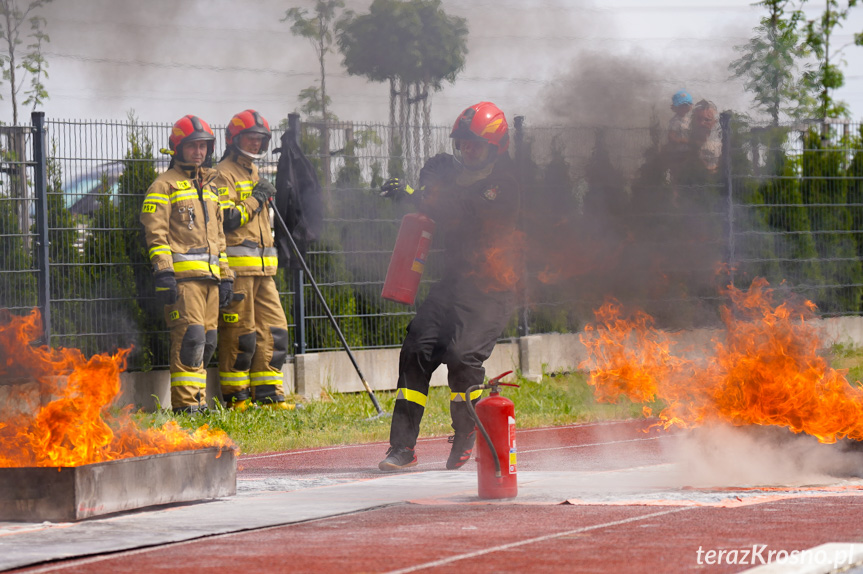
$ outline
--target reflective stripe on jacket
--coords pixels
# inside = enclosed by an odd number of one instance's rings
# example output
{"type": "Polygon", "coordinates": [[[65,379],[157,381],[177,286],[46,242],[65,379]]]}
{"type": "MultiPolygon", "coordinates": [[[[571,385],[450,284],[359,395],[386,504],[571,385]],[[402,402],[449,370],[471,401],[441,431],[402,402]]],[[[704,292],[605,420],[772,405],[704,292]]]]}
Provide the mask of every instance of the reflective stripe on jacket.
{"type": "Polygon", "coordinates": [[[259,201],[250,195],[259,178],[258,169],[249,157],[232,152],[216,166],[220,176],[218,184],[219,192],[219,202],[223,213],[228,263],[235,274],[245,276],[271,276],[276,274],[278,261],[271,228],[268,207],[260,205],[259,201]]]}

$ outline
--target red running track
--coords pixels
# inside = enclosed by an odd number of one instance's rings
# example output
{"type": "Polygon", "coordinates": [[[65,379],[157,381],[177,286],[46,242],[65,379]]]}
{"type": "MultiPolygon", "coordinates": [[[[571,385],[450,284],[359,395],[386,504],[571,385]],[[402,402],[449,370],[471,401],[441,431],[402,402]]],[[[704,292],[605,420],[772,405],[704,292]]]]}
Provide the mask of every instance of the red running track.
{"type": "MultiPolygon", "coordinates": [[[[853,487],[816,497],[765,498],[766,502],[731,507],[630,504],[542,505],[510,504],[400,504],[300,523],[215,536],[162,546],[55,563],[13,572],[111,573],[218,572],[272,573],[281,572],[502,572],[741,572],[753,563],[740,564],[743,550],[761,549],[758,555],[766,559],[769,552],[801,550],[830,542],[855,542],[863,539],[863,492],[853,487]],[[705,564],[707,550],[736,550],[737,564],[705,564]]],[[[520,470],[600,470],[666,463],[661,445],[668,435],[644,431],[643,421],[522,430],[518,434],[520,470]]],[[[289,476],[308,480],[353,481],[381,476],[375,467],[387,447],[380,443],[242,457],[240,481],[269,476],[289,476]]],[[[441,470],[449,449],[445,438],[425,439],[417,446],[422,470],[441,470]]]]}

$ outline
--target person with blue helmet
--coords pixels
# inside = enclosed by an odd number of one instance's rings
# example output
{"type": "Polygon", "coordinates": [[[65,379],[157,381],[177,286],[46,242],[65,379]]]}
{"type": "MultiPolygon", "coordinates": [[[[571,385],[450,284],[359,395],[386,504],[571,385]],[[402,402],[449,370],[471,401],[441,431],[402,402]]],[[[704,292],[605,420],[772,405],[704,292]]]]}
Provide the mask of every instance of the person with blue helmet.
{"type": "Polygon", "coordinates": [[[675,113],[669,123],[668,132],[668,138],[673,148],[684,148],[688,144],[689,136],[690,113],[693,105],[693,98],[686,90],[680,90],[673,95],[671,109],[675,113]]]}

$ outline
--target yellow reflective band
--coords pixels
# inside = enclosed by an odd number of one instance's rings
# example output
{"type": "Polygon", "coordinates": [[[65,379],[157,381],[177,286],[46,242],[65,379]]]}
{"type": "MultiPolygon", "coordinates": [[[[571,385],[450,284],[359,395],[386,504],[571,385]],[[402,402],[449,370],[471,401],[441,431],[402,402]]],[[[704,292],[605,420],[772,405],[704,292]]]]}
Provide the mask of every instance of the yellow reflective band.
{"type": "Polygon", "coordinates": [[[180,386],[189,386],[202,388],[206,387],[206,373],[178,372],[176,373],[171,373],[171,387],[180,386]]]}
{"type": "Polygon", "coordinates": [[[428,396],[418,391],[405,388],[399,388],[397,393],[396,400],[401,399],[416,403],[425,408],[428,396]]]}
{"type": "Polygon", "coordinates": [[[221,271],[218,265],[211,265],[210,264],[209,269],[212,274],[217,277],[221,277],[221,271]]]}
{"type": "Polygon", "coordinates": [[[218,202],[219,200],[218,196],[211,191],[210,190],[206,190],[204,194],[205,199],[208,199],[215,202],[218,202]]]}
{"type": "Polygon", "coordinates": [[[174,262],[173,266],[174,272],[180,272],[194,270],[200,270],[205,271],[211,268],[210,264],[206,261],[180,261],[178,262],[174,262]]]}
{"type": "Polygon", "coordinates": [[[241,215],[241,225],[245,225],[249,220],[249,216],[248,211],[245,205],[241,204],[236,206],[241,215]]]}
{"type": "MultiPolygon", "coordinates": [[[[266,266],[266,259],[271,259],[273,258],[251,257],[233,257],[229,256],[227,259],[229,264],[232,268],[237,267],[261,267],[263,261],[266,266]]],[[[277,265],[277,258],[275,263],[270,263],[270,265],[277,265]]]]}
{"type": "Polygon", "coordinates": [[[197,193],[194,191],[179,191],[174,193],[170,195],[171,203],[176,203],[180,201],[186,200],[193,199],[197,198],[197,193]]]}
{"type": "Polygon", "coordinates": [[[152,260],[156,255],[163,254],[170,254],[172,253],[170,248],[166,246],[153,246],[149,251],[149,256],[152,260]]]}
{"type": "MultiPolygon", "coordinates": [[[[465,402],[465,393],[460,393],[452,392],[450,398],[451,402],[465,402]]],[[[480,397],[482,393],[482,389],[478,389],[471,392],[470,399],[472,400],[476,399],[480,397]]]]}
{"type": "Polygon", "coordinates": [[[268,384],[281,384],[283,381],[283,374],[280,372],[267,371],[263,372],[256,372],[250,373],[251,386],[258,386],[268,384]]]}
{"type": "Polygon", "coordinates": [[[232,201],[228,200],[226,201],[221,201],[220,204],[221,209],[224,210],[228,209],[235,208],[235,203],[232,201]]]}
{"type": "Polygon", "coordinates": [[[235,183],[235,190],[240,191],[253,189],[255,182],[249,180],[244,181],[239,181],[235,183]]]}
{"type": "Polygon", "coordinates": [[[223,372],[219,371],[220,383],[223,386],[239,386],[241,387],[248,386],[249,380],[249,373],[245,372],[223,372]]]}
{"type": "Polygon", "coordinates": [[[165,194],[151,193],[146,196],[144,200],[145,203],[151,202],[152,203],[168,203],[169,196],[165,194]]]}

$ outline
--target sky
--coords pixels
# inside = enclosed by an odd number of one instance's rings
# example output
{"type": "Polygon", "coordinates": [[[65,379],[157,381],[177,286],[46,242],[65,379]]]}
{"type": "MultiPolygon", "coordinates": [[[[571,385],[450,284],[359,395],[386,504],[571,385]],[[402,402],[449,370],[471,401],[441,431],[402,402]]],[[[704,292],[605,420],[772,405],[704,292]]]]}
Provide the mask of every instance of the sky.
{"type": "MultiPolygon", "coordinates": [[[[442,0],[447,13],[467,18],[470,31],[466,67],[456,80],[432,97],[432,122],[447,125],[467,106],[483,99],[495,102],[510,116],[521,115],[537,125],[561,124],[645,126],[652,112],[666,118],[672,93],[687,88],[696,98],[713,100],[720,108],[747,111],[751,103],[738,82],[729,79],[728,64],[735,56],[733,46],[745,43],[764,12],[744,0],[442,0]]],[[[56,0],[41,11],[47,20],[48,100],[40,108],[52,119],[122,120],[132,110],[142,122],[171,122],[191,112],[214,124],[225,124],[234,113],[252,106],[274,123],[299,107],[298,92],[316,82],[318,71],[314,49],[307,40],[291,36],[289,23],[279,21],[293,5],[311,9],[314,0],[56,0]]],[[[336,53],[327,57],[328,87],[334,113],[343,121],[384,122],[388,119],[388,86],[349,76],[341,68],[341,56],[336,53]]],[[[846,85],[834,95],[848,103],[855,121],[863,117],[863,46],[846,48],[846,85]]],[[[863,7],[858,7],[839,35],[840,44],[850,42],[855,31],[863,31],[863,7]]],[[[1,84],[0,121],[11,122],[8,81],[1,84]]],[[[371,0],[346,0],[348,9],[365,13],[371,0]]],[[[816,0],[810,10],[814,16],[823,6],[816,0]]],[[[18,111],[26,119],[30,109],[18,111]]]]}

